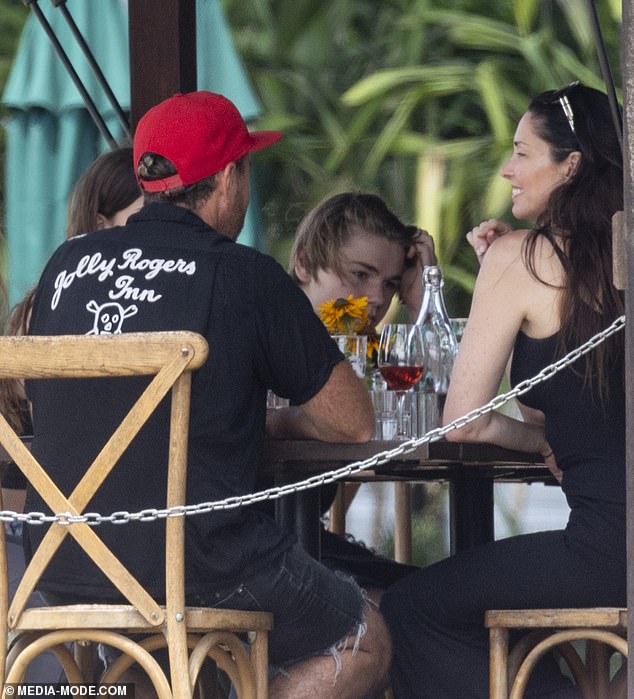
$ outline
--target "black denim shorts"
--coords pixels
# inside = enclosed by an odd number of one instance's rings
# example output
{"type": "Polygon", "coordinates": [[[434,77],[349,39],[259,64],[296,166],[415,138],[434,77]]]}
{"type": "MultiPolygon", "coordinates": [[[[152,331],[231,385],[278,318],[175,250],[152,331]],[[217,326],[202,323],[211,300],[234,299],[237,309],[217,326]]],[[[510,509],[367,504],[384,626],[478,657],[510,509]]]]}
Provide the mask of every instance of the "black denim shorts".
{"type": "Polygon", "coordinates": [[[295,544],[265,569],[229,588],[214,591],[208,595],[198,594],[187,600],[190,605],[243,610],[272,612],[274,616],[273,629],[269,634],[269,659],[272,664],[283,665],[307,657],[330,652],[332,647],[349,635],[358,634],[365,618],[366,599],[363,592],[353,579],[328,569],[308,555],[299,544],[295,544]]]}

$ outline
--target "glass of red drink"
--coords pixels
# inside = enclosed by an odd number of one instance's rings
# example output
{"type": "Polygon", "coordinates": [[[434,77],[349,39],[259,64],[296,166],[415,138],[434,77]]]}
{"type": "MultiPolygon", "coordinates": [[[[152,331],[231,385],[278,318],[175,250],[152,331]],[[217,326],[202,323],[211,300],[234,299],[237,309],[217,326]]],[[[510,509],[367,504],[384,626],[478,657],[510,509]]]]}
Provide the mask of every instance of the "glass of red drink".
{"type": "Polygon", "coordinates": [[[419,326],[412,324],[388,324],[383,327],[380,339],[378,353],[378,367],[390,390],[396,391],[398,400],[397,405],[398,431],[395,439],[409,439],[403,418],[404,399],[406,391],[416,385],[423,375],[426,362],[426,351],[421,330],[419,326]]]}

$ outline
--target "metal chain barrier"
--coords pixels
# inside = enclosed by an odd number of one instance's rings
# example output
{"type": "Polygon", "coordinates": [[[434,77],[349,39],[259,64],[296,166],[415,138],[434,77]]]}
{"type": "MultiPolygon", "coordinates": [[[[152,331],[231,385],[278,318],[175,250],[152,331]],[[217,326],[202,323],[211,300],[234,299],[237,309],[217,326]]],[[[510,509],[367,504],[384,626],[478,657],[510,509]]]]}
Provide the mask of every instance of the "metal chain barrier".
{"type": "Polygon", "coordinates": [[[47,515],[41,512],[19,513],[11,511],[0,511],[0,522],[18,521],[38,525],[54,522],[63,525],[81,522],[93,526],[106,522],[120,524],[136,521],[146,522],[169,517],[181,517],[232,509],[272,499],[318,487],[384,464],[400,456],[411,453],[420,445],[439,440],[450,431],[461,428],[488,413],[497,409],[509,401],[526,393],[535,386],[542,383],[592,350],[625,326],[625,316],[621,315],[609,326],[563,357],[543,369],[533,377],[521,382],[508,392],[498,395],[486,404],[467,413],[443,427],[433,429],[421,437],[406,441],[391,449],[376,454],[364,460],[351,463],[338,469],[310,477],[301,481],[240,496],[236,496],[217,501],[162,509],[150,508],[134,513],[118,511],[106,516],[96,513],[47,515]]]}

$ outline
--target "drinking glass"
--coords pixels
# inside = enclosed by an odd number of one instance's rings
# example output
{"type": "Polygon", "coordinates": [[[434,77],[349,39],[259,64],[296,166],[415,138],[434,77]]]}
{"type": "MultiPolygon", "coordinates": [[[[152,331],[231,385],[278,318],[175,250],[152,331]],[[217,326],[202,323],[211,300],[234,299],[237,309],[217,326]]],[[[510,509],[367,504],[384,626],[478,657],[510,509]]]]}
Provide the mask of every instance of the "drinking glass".
{"type": "Polygon", "coordinates": [[[450,323],[456,337],[456,340],[458,344],[460,343],[468,318],[450,318],[450,323]]]}
{"type": "Polygon", "coordinates": [[[388,324],[383,327],[379,343],[378,358],[378,367],[390,390],[396,391],[397,397],[397,408],[398,430],[395,438],[401,440],[409,438],[404,422],[403,413],[406,391],[416,385],[423,375],[426,362],[426,351],[420,326],[411,324],[388,324]]]}
{"type": "Polygon", "coordinates": [[[366,367],[367,343],[367,336],[361,335],[356,335],[344,334],[342,335],[334,335],[333,338],[339,348],[351,365],[356,374],[360,378],[364,378],[366,367]]]}
{"type": "Polygon", "coordinates": [[[379,389],[370,389],[370,393],[375,415],[375,425],[374,440],[384,440],[388,441],[392,440],[397,432],[398,423],[397,416],[397,399],[395,390],[379,389]]]}
{"type": "Polygon", "coordinates": [[[281,408],[288,407],[290,403],[288,399],[277,396],[270,388],[267,392],[267,409],[277,409],[281,408]]]}

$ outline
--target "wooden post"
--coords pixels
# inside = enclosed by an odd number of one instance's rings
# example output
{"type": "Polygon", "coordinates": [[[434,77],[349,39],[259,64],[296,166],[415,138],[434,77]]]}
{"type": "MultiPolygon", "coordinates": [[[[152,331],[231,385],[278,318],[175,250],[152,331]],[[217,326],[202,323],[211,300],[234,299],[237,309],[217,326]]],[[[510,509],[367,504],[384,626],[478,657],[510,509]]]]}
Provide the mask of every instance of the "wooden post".
{"type": "MultiPolygon", "coordinates": [[[[625,244],[625,308],[628,321],[625,328],[626,366],[625,374],[626,394],[626,453],[627,517],[627,552],[628,646],[630,658],[634,658],[634,377],[632,373],[634,362],[634,285],[631,281],[634,277],[634,82],[634,8],[630,0],[623,0],[622,70],[624,93],[624,170],[625,177],[624,192],[625,244]]],[[[629,662],[628,667],[628,699],[634,699],[634,662],[629,662]]]]}
{"type": "Polygon", "coordinates": [[[130,74],[131,96],[131,129],[133,133],[139,119],[148,109],[177,92],[189,92],[197,89],[196,50],[196,0],[163,0],[159,3],[154,0],[129,0],[128,14],[129,21],[130,74]]]}
{"type": "Polygon", "coordinates": [[[394,557],[396,561],[408,564],[412,564],[412,534],[411,511],[411,483],[404,481],[397,481],[394,483],[395,505],[394,536],[394,557]]]}
{"type": "Polygon", "coordinates": [[[625,219],[623,211],[617,211],[612,219],[613,251],[613,283],[615,287],[620,290],[625,290],[625,284],[626,275],[625,264],[625,219]]]}

